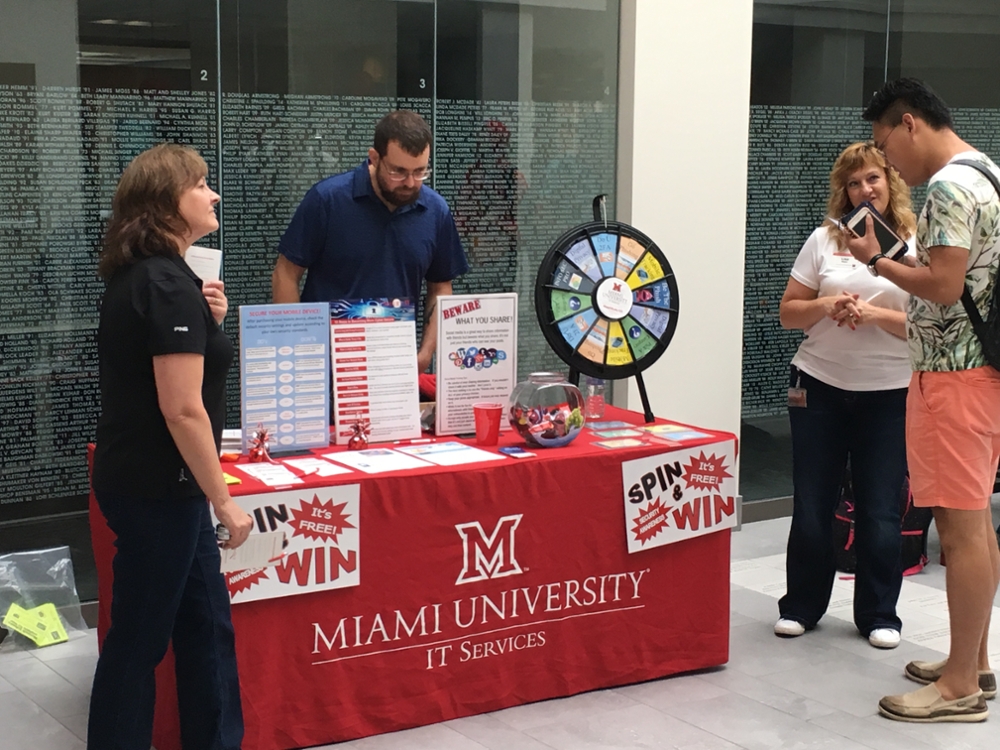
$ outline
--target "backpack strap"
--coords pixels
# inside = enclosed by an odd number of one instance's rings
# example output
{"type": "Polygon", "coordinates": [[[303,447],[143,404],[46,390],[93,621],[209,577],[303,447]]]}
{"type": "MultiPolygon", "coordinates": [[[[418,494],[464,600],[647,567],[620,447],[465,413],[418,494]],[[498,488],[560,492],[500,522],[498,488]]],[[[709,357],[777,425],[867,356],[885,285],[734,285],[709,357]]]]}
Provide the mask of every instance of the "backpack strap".
{"type": "MultiPolygon", "coordinates": [[[[985,349],[989,336],[985,323],[972,297],[970,288],[965,283],[962,295],[961,301],[971,322],[977,337],[985,349]]],[[[990,183],[1000,198],[1000,182],[991,170],[979,161],[967,159],[959,159],[949,163],[962,165],[977,169],[990,183]]]]}
{"type": "Polygon", "coordinates": [[[949,163],[968,166],[973,168],[980,172],[993,186],[1000,196],[1000,181],[993,172],[985,165],[981,162],[969,159],[958,159],[949,163]]]}

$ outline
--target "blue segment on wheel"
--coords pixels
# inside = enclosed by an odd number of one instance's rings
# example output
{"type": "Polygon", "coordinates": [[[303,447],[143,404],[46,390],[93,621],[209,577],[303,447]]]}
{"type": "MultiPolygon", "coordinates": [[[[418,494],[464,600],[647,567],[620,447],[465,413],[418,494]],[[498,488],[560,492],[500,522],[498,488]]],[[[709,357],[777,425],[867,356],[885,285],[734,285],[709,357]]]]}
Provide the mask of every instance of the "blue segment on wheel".
{"type": "Polygon", "coordinates": [[[618,236],[610,233],[604,233],[592,237],[591,240],[596,251],[601,269],[604,277],[610,277],[615,275],[618,244],[618,236]]]}
{"type": "Polygon", "coordinates": [[[580,269],[595,281],[601,280],[602,276],[598,260],[588,239],[583,239],[576,243],[565,252],[565,256],[580,269]]]}
{"type": "Polygon", "coordinates": [[[646,306],[667,310],[671,309],[671,296],[670,287],[665,279],[656,283],[635,290],[633,294],[634,299],[634,303],[646,306]]]}
{"type": "Polygon", "coordinates": [[[670,320],[670,314],[650,307],[634,306],[631,312],[632,317],[653,334],[655,337],[660,338],[664,333],[670,320]]]}
{"type": "Polygon", "coordinates": [[[559,323],[558,326],[562,336],[569,345],[575,350],[581,342],[596,320],[598,316],[591,308],[578,314],[559,323]]]}

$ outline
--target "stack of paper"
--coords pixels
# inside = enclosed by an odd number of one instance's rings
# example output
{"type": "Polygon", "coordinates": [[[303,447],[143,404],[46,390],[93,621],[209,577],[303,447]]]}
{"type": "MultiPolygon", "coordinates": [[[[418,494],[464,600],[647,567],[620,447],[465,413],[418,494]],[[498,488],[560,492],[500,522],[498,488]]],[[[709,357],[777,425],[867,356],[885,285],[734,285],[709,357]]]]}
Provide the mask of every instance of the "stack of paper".
{"type": "Polygon", "coordinates": [[[221,449],[221,453],[240,453],[242,450],[242,431],[239,429],[224,429],[222,434],[221,449]]]}

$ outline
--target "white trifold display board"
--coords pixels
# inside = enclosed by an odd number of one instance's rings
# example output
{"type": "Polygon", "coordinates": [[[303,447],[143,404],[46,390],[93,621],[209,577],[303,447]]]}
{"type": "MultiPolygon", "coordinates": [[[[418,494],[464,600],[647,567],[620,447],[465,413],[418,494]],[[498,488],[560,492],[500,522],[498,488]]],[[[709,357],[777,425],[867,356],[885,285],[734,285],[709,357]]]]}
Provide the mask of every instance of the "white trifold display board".
{"type": "MultiPolygon", "coordinates": [[[[517,319],[518,299],[516,292],[492,294],[443,296],[438,298],[436,310],[437,332],[437,397],[435,430],[438,435],[474,432],[473,404],[483,402],[502,403],[505,407],[516,384],[517,319]]],[[[507,429],[507,419],[501,421],[501,429],[507,429]]]]}

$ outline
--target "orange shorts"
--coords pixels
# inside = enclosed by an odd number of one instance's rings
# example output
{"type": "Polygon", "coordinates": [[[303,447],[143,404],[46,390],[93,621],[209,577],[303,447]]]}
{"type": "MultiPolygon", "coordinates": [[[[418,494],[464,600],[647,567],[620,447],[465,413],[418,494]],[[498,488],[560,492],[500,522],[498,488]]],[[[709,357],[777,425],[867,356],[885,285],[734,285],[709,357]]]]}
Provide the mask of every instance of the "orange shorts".
{"type": "Polygon", "coordinates": [[[914,372],[908,389],[906,423],[907,458],[914,504],[923,507],[940,507],[965,510],[980,510],[989,507],[1000,455],[1000,373],[991,367],[985,366],[969,370],[948,372],[914,372]]]}

